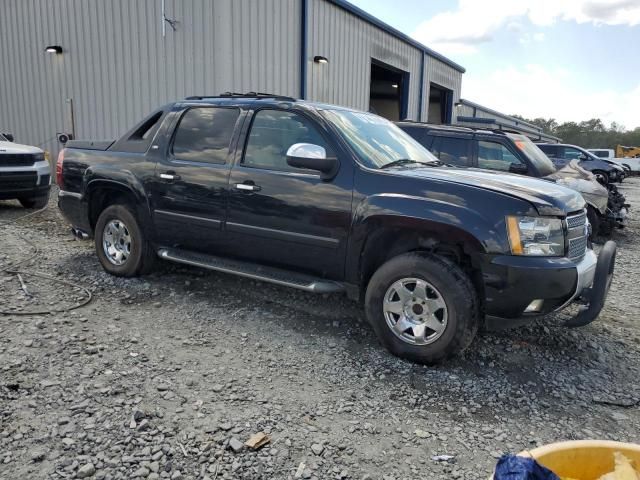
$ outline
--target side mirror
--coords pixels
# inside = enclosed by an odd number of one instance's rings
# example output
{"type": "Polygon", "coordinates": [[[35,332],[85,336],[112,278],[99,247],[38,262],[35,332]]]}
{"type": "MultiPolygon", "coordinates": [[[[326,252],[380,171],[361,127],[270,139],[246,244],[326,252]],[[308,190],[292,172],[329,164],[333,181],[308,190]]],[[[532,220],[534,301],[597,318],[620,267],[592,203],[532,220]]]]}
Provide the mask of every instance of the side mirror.
{"type": "Polygon", "coordinates": [[[509,172],[517,174],[525,174],[529,171],[527,165],[520,163],[511,163],[509,167],[509,172]]]}
{"type": "Polygon", "coordinates": [[[321,178],[326,179],[331,178],[336,172],[338,164],[337,158],[333,157],[327,157],[325,148],[318,145],[307,143],[297,143],[288,148],[286,156],[288,165],[297,168],[312,170],[321,172],[321,178]]]}
{"type": "Polygon", "coordinates": [[[3,133],[3,136],[10,142],[14,142],[14,135],[11,133],[3,133]]]}

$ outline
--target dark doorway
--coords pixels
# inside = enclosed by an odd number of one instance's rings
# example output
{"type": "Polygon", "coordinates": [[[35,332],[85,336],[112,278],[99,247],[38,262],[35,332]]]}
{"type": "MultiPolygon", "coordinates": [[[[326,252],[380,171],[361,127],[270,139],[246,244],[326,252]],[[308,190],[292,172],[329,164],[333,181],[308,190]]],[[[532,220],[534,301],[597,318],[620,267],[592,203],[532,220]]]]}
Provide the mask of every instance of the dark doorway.
{"type": "Polygon", "coordinates": [[[430,87],[428,113],[428,123],[435,124],[451,124],[453,102],[453,92],[450,90],[430,82],[430,87]]]}
{"type": "Polygon", "coordinates": [[[398,121],[406,118],[407,113],[409,73],[389,66],[378,61],[372,59],[371,70],[370,97],[369,110],[392,121],[398,121]]]}

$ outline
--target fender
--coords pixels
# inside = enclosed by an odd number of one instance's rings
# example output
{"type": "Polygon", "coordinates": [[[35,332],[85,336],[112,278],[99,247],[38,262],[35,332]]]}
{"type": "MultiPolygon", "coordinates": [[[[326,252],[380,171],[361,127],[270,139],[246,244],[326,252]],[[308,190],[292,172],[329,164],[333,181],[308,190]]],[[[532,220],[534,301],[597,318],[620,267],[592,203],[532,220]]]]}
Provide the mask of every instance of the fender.
{"type": "Polygon", "coordinates": [[[135,200],[136,213],[141,222],[144,229],[150,232],[153,232],[149,201],[142,184],[133,173],[127,170],[111,169],[104,169],[107,171],[103,173],[101,167],[89,167],[85,173],[83,181],[83,191],[85,192],[83,199],[87,206],[88,212],[92,194],[98,189],[104,187],[117,190],[131,194],[135,200]]]}
{"type": "Polygon", "coordinates": [[[395,193],[378,194],[365,198],[355,209],[348,249],[346,273],[349,282],[358,283],[362,251],[369,236],[380,228],[399,228],[422,232],[434,237],[455,238],[457,243],[462,244],[467,251],[481,253],[503,253],[509,250],[509,246],[504,219],[495,225],[495,215],[493,221],[483,216],[482,212],[459,203],[456,196],[433,192],[435,194],[428,198],[395,193]]]}

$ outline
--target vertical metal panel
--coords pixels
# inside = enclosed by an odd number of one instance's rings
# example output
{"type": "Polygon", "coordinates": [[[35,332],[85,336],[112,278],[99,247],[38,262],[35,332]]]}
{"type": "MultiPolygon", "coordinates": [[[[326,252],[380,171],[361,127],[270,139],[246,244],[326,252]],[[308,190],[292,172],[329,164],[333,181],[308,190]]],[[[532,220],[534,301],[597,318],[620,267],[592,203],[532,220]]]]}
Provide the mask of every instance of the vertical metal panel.
{"type": "Polygon", "coordinates": [[[418,49],[336,5],[320,0],[310,0],[309,4],[307,74],[308,99],[343,105],[364,110],[369,108],[370,71],[372,58],[409,73],[410,77],[408,104],[408,118],[417,119],[421,60],[422,52],[418,49]],[[329,60],[329,64],[315,64],[312,59],[317,55],[326,56],[329,60]]]}
{"type": "Polygon", "coordinates": [[[17,141],[41,146],[55,153],[58,148],[55,133],[65,131],[65,100],[72,97],[75,109],[76,135],[83,138],[115,138],[153,109],[166,102],[196,94],[216,94],[226,91],[264,91],[293,96],[299,96],[300,78],[300,0],[165,0],[167,17],[178,21],[176,32],[166,25],[166,36],[162,37],[161,0],[0,0],[0,42],[3,66],[0,72],[0,129],[15,133],[17,141]],[[62,45],[63,55],[46,54],[44,50],[47,45],[62,45]]]}

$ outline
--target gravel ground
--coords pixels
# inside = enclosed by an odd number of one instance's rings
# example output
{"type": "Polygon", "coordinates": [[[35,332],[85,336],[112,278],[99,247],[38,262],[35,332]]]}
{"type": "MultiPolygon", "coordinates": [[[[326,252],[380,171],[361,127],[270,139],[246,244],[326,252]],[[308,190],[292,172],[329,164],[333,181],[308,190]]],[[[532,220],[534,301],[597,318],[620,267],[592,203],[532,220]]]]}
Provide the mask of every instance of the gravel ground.
{"type": "MultiPolygon", "coordinates": [[[[43,251],[21,269],[28,297],[16,275],[0,273],[0,309],[21,312],[70,306],[84,298],[84,291],[59,283],[64,280],[87,286],[95,297],[89,305],[71,312],[46,315],[0,315],[0,478],[191,479],[477,479],[487,478],[498,457],[505,452],[516,452],[559,440],[594,438],[639,442],[640,412],[640,336],[633,323],[640,312],[639,220],[632,217],[628,228],[613,235],[619,246],[616,275],[605,311],[593,325],[572,331],[561,327],[562,315],[521,328],[481,335],[465,355],[439,367],[426,368],[392,357],[378,345],[358,306],[339,296],[317,296],[225,275],[166,264],[146,278],[125,280],[109,276],[100,268],[90,241],[74,241],[52,198],[50,209],[12,224],[0,225],[0,265],[28,256],[33,249],[21,239],[26,237],[43,251]],[[257,431],[267,433],[271,442],[255,452],[242,444],[257,431]],[[44,272],[52,278],[30,277],[32,271],[44,272]]],[[[20,217],[26,212],[13,202],[0,202],[0,223],[20,217]]],[[[640,206],[640,179],[630,179],[621,187],[631,204],[640,206]]]]}

